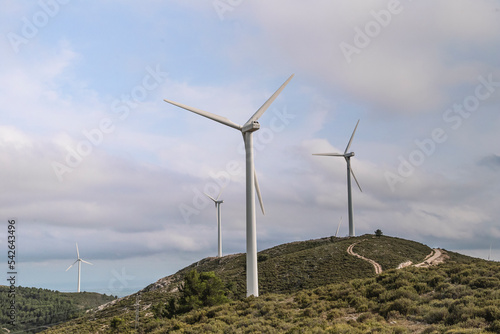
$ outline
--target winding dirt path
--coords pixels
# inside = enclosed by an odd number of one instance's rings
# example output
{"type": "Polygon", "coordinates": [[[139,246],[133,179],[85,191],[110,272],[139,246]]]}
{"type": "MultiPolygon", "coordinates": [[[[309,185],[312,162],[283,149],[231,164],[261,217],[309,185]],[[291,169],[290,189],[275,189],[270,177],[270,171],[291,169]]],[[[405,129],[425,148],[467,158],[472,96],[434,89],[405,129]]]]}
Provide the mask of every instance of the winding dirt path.
{"type": "Polygon", "coordinates": [[[416,264],[415,263],[415,267],[428,267],[434,265],[436,265],[445,261],[448,256],[441,250],[436,248],[432,250],[432,251],[426,258],[423,262],[416,264]]]}
{"type": "MultiPolygon", "coordinates": [[[[446,261],[449,257],[446,252],[440,249],[436,248],[428,255],[427,255],[424,261],[413,266],[417,267],[427,267],[440,264],[446,261]]],[[[358,254],[353,251],[354,246],[361,242],[366,240],[362,240],[357,242],[350,245],[347,249],[347,253],[353,256],[355,256],[370,263],[374,266],[375,271],[376,275],[382,273],[382,268],[380,264],[371,259],[366,258],[358,254]]],[[[400,264],[397,269],[400,269],[412,265],[412,261],[407,261],[407,262],[400,264]]]]}
{"type": "Polygon", "coordinates": [[[347,249],[347,253],[351,255],[355,256],[370,263],[374,266],[375,272],[377,274],[378,274],[382,273],[382,269],[381,265],[376,262],[375,261],[364,257],[354,252],[353,249],[355,245],[364,240],[361,240],[361,241],[351,244],[347,249]]]}

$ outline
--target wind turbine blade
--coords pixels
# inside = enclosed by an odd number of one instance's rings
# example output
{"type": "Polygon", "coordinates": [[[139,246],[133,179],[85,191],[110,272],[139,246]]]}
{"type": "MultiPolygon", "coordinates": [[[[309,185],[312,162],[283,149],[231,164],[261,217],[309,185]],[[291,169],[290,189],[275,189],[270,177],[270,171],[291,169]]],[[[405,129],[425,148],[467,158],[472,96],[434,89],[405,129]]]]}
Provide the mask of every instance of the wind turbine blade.
{"type": "Polygon", "coordinates": [[[256,172],[254,170],[254,179],[255,187],[259,202],[263,215],[265,215],[265,211],[262,198],[258,181],[256,172]]]}
{"type": "Polygon", "coordinates": [[[257,121],[273,102],[290,81],[293,78],[294,74],[292,74],[281,86],[256,112],[245,124],[246,125],[250,124],[255,121],[257,121]]]}
{"type": "Polygon", "coordinates": [[[73,264],[69,266],[66,270],[67,271],[76,263],[79,261],[77,259],[73,264]]]}
{"type": "Polygon", "coordinates": [[[81,261],[87,264],[93,265],[93,264],[89,262],[82,259],[81,260],[81,261]]]}
{"type": "Polygon", "coordinates": [[[335,156],[344,157],[344,154],[336,153],[316,153],[318,154],[313,154],[311,155],[322,156],[335,156]]]}
{"type": "Polygon", "coordinates": [[[213,120],[241,131],[242,128],[243,127],[239,125],[224,117],[196,108],[192,107],[179,103],[165,99],[164,100],[164,101],[171,104],[192,112],[213,120]]]}
{"type": "Polygon", "coordinates": [[[222,188],[221,186],[221,189],[218,196],[217,196],[216,200],[220,200],[219,199],[222,193],[225,188],[225,184],[222,188]]]}
{"type": "Polygon", "coordinates": [[[76,244],[77,258],[81,258],[79,256],[78,244],[76,243],[76,244]]]}
{"type": "Polygon", "coordinates": [[[359,119],[352,134],[345,151],[344,154],[346,154],[350,147],[355,133],[358,126],[360,120],[359,119]]]}
{"type": "Polygon", "coordinates": [[[358,182],[358,180],[357,180],[353,171],[352,168],[350,170],[353,177],[355,181],[358,186],[358,187],[362,193],[362,190],[358,182]]]}
{"type": "Polygon", "coordinates": [[[216,199],[215,199],[211,196],[204,192],[205,195],[215,202],[216,202],[216,199]]]}

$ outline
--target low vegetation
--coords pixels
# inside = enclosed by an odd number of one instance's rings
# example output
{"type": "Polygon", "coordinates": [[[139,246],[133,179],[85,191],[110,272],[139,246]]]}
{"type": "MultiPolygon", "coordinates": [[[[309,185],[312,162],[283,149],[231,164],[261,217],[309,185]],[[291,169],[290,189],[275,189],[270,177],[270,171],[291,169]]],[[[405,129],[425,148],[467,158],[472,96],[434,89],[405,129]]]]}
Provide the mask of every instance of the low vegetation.
{"type": "Polygon", "coordinates": [[[84,311],[115,299],[115,297],[93,293],[84,292],[80,293],[63,293],[46,289],[36,288],[16,287],[15,294],[15,326],[10,325],[11,319],[9,316],[11,300],[9,296],[9,287],[4,286],[0,286],[0,323],[2,327],[2,332],[7,332],[7,330],[24,333],[37,333],[47,328],[52,325],[70,320],[79,316],[83,315],[84,311]]]}
{"type": "Polygon", "coordinates": [[[239,281],[241,255],[236,255],[221,259],[205,259],[147,288],[135,295],[120,300],[107,307],[48,330],[47,333],[194,333],[206,332],[221,333],[500,333],[500,264],[472,258],[449,252],[447,262],[427,268],[407,267],[403,269],[390,269],[405,261],[420,262],[431,252],[427,246],[401,239],[372,235],[346,239],[329,238],[281,245],[259,253],[261,297],[242,298],[239,284],[231,284],[232,280],[239,281]],[[383,273],[375,276],[372,265],[352,256],[343,257],[348,246],[356,242],[355,251],[371,259],[370,249],[382,257],[384,253],[399,250],[386,264],[383,273]],[[206,283],[214,282],[218,303],[208,303],[206,283]],[[339,261],[330,266],[329,272],[323,268],[323,262],[330,263],[328,256],[339,261]],[[290,263],[287,277],[280,276],[283,272],[280,267],[290,263]],[[359,266],[344,265],[342,261],[349,263],[354,259],[359,266]],[[217,269],[208,273],[204,273],[204,268],[217,269]],[[287,291],[285,282],[291,282],[287,291]],[[278,281],[270,284],[270,278],[278,281]],[[275,286],[277,291],[269,292],[275,286]]]}
{"type": "MultiPolygon", "coordinates": [[[[500,329],[500,264],[491,262],[480,261],[466,264],[452,262],[429,268],[410,267],[399,270],[392,269],[374,277],[327,285],[290,294],[266,294],[258,298],[252,297],[208,307],[197,307],[186,313],[182,313],[169,317],[163,317],[148,309],[140,312],[138,326],[142,332],[161,333],[198,333],[202,332],[229,333],[413,333],[498,333],[500,329]]],[[[102,328],[101,333],[113,333],[113,321],[100,320],[80,321],[47,331],[49,333],[85,332],[102,328]]],[[[135,313],[129,312],[123,314],[120,333],[133,333],[135,328],[135,313]]]]}
{"type": "Polygon", "coordinates": [[[212,272],[198,273],[197,270],[192,270],[186,275],[178,296],[171,296],[167,302],[160,301],[152,307],[152,312],[156,318],[173,318],[174,316],[186,313],[192,310],[223,304],[229,302],[229,298],[230,290],[225,287],[223,282],[212,272]]]}

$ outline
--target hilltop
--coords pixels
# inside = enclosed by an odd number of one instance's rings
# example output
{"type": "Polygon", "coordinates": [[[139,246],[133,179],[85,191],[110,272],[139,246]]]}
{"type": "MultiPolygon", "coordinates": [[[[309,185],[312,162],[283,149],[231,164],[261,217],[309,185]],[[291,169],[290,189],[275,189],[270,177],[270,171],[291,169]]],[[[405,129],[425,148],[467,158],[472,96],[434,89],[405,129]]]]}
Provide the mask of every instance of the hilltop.
{"type": "MultiPolygon", "coordinates": [[[[368,254],[374,260],[381,264],[384,270],[395,268],[400,264],[410,260],[415,263],[423,261],[433,250],[429,247],[419,243],[402,239],[383,236],[379,238],[371,235],[366,235],[361,237],[347,238],[341,238],[329,237],[313,240],[293,242],[276,246],[258,253],[259,282],[260,294],[293,292],[308,288],[313,288],[327,284],[341,282],[352,279],[373,276],[375,272],[372,265],[348,254],[346,250],[352,244],[358,242],[356,249],[361,255],[368,254]]],[[[180,282],[185,274],[194,268],[199,272],[214,271],[221,279],[232,283],[238,298],[244,297],[246,292],[245,254],[236,254],[220,258],[214,257],[205,258],[147,287],[145,291],[153,290],[160,287],[170,290],[177,288],[175,282],[180,282]]]]}
{"type": "Polygon", "coordinates": [[[205,258],[148,286],[137,293],[98,307],[80,318],[50,329],[46,333],[89,332],[103,333],[120,332],[135,332],[135,326],[146,332],[176,331],[189,333],[206,332],[300,332],[298,328],[308,328],[317,332],[362,333],[374,326],[387,333],[421,332],[425,329],[455,326],[485,328],[500,327],[495,321],[500,318],[499,289],[500,268],[497,264],[442,250],[440,265],[426,268],[416,267],[412,264],[425,263],[434,252],[428,246],[412,241],[384,236],[366,235],[352,238],[337,238],[333,237],[283,244],[258,253],[260,298],[245,298],[245,254],[228,255],[222,258],[205,258]],[[200,309],[169,319],[160,317],[154,310],[157,305],[165,304],[171,297],[177,296],[184,276],[193,269],[201,272],[212,271],[225,282],[232,300],[229,304],[200,309]],[[474,305],[473,309],[456,306],[453,298],[465,298],[465,305],[474,305]],[[382,273],[377,275],[373,264],[365,259],[375,262],[382,268],[382,273]],[[361,257],[348,254],[348,247],[354,244],[353,251],[361,257]],[[332,331],[336,328],[344,328],[343,331],[332,331]],[[410,332],[403,328],[414,328],[410,332]]]}

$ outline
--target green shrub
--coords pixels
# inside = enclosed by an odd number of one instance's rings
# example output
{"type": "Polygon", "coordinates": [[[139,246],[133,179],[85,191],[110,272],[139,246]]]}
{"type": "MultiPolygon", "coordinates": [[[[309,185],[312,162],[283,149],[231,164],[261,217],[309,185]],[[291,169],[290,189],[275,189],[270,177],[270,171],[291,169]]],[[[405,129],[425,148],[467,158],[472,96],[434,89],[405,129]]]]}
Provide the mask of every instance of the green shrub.
{"type": "Polygon", "coordinates": [[[331,321],[334,319],[336,319],[344,316],[346,314],[340,309],[333,309],[329,311],[326,316],[328,321],[329,320],[331,321]]]}
{"type": "Polygon", "coordinates": [[[305,308],[310,306],[312,302],[312,300],[310,296],[306,293],[304,292],[300,292],[295,296],[294,301],[298,304],[299,308],[305,308]]]}
{"type": "Polygon", "coordinates": [[[424,282],[418,282],[413,285],[414,290],[419,294],[423,294],[431,291],[431,288],[424,282]]]}
{"type": "Polygon", "coordinates": [[[400,314],[403,315],[407,315],[411,313],[416,313],[417,307],[415,303],[415,302],[410,299],[405,298],[401,298],[385,304],[381,307],[380,313],[387,318],[388,313],[391,311],[396,311],[400,314]]]}
{"type": "Polygon", "coordinates": [[[430,274],[427,278],[427,283],[429,286],[434,288],[444,281],[444,277],[440,275],[434,274],[431,276],[430,274]]]}
{"type": "Polygon", "coordinates": [[[440,308],[433,308],[427,312],[426,313],[423,317],[423,319],[426,323],[431,324],[435,324],[443,322],[448,316],[449,314],[448,310],[445,306],[440,308]]]}
{"type": "Polygon", "coordinates": [[[227,291],[224,286],[221,280],[216,276],[214,272],[205,272],[200,274],[195,270],[191,270],[185,277],[183,286],[181,290],[181,296],[178,302],[178,306],[172,303],[173,307],[176,308],[175,313],[184,313],[194,309],[197,309],[202,307],[218,305],[228,302],[229,300],[226,296],[227,291]]]}
{"type": "Polygon", "coordinates": [[[500,307],[491,305],[486,307],[483,310],[483,316],[487,321],[492,322],[496,320],[500,320],[500,307]]]}
{"type": "Polygon", "coordinates": [[[259,261],[257,262],[263,262],[269,259],[269,255],[267,254],[258,254],[257,260],[259,261]]]}
{"type": "Polygon", "coordinates": [[[119,317],[117,317],[115,316],[110,322],[110,327],[112,330],[117,331],[121,330],[124,324],[125,320],[119,317]]]}
{"type": "Polygon", "coordinates": [[[490,288],[499,288],[500,284],[500,282],[498,278],[494,277],[479,277],[472,279],[470,282],[470,286],[473,288],[481,288],[485,289],[490,288]]]}
{"type": "Polygon", "coordinates": [[[495,333],[500,333],[500,320],[496,320],[491,323],[491,324],[487,329],[492,332],[495,333]]]}
{"type": "Polygon", "coordinates": [[[362,323],[374,318],[374,315],[372,313],[368,312],[364,313],[362,313],[357,319],[358,322],[362,322],[362,323]]]}
{"type": "Polygon", "coordinates": [[[318,313],[317,311],[310,307],[305,309],[304,309],[302,314],[303,314],[304,317],[307,317],[312,318],[317,317],[318,313]]]}
{"type": "Polygon", "coordinates": [[[377,298],[383,293],[386,291],[384,287],[381,284],[377,283],[372,283],[366,287],[366,297],[369,298],[377,298]]]}
{"type": "Polygon", "coordinates": [[[393,334],[405,334],[409,333],[407,328],[401,327],[394,327],[393,330],[393,334]]]}

